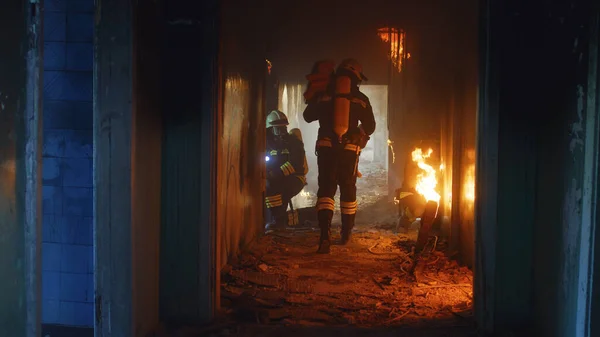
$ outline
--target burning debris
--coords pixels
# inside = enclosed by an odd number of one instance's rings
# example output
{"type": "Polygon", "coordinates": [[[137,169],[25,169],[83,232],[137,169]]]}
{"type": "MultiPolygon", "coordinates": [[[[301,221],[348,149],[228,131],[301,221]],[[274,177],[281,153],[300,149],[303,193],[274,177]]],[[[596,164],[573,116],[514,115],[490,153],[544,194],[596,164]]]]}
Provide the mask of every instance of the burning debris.
{"type": "Polygon", "coordinates": [[[430,165],[425,162],[429,159],[434,150],[430,149],[425,154],[421,148],[417,148],[411,153],[412,159],[422,171],[417,176],[416,191],[424,197],[427,202],[432,201],[439,203],[441,196],[436,190],[436,188],[438,183],[436,170],[430,165]]]}
{"type": "Polygon", "coordinates": [[[406,232],[413,221],[420,221],[420,228],[415,248],[415,258],[409,271],[413,272],[418,264],[420,255],[428,241],[434,222],[438,216],[439,204],[441,197],[437,190],[438,181],[437,172],[432,165],[428,162],[433,152],[431,148],[424,152],[421,148],[417,147],[412,151],[411,156],[412,161],[405,170],[405,177],[402,188],[397,190],[396,201],[398,204],[399,216],[397,228],[406,232]]]}

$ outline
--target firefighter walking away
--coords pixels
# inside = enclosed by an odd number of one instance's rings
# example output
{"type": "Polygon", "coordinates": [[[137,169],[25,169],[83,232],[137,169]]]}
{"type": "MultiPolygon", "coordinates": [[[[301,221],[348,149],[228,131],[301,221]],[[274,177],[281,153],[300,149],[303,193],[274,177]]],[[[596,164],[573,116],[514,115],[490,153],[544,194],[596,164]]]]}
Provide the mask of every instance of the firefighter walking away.
{"type": "Polygon", "coordinates": [[[361,82],[368,80],[364,74],[360,63],[353,59],[345,59],[333,73],[333,61],[319,61],[313,68],[313,74],[307,76],[309,83],[305,97],[307,105],[303,115],[306,122],[319,121],[319,129],[316,147],[318,170],[318,192],[317,209],[319,225],[321,232],[318,253],[326,254],[330,253],[331,237],[331,224],[335,206],[334,198],[339,184],[340,192],[340,206],[342,222],[341,243],[346,245],[350,240],[357,210],[356,193],[356,182],[360,152],[366,145],[376,126],[372,107],[367,96],[358,89],[361,82]],[[325,79],[327,84],[322,84],[325,79]]]}
{"type": "Polygon", "coordinates": [[[269,221],[266,227],[267,230],[285,229],[289,225],[294,225],[289,223],[287,208],[291,201],[306,185],[306,176],[308,169],[303,142],[299,129],[293,129],[288,133],[287,129],[288,121],[287,117],[282,111],[274,110],[268,114],[266,122],[267,132],[266,145],[266,170],[267,176],[265,201],[268,212],[269,221]]]}

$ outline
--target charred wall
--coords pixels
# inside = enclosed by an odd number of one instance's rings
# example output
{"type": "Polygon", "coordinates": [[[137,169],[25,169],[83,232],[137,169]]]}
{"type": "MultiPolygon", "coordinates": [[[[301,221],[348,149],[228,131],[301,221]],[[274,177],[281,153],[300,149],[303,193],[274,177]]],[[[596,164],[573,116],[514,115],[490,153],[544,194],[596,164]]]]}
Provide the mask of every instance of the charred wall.
{"type": "Polygon", "coordinates": [[[263,203],[264,177],[265,121],[266,114],[265,95],[265,85],[267,72],[265,32],[262,28],[261,11],[261,7],[236,0],[224,1],[221,44],[223,61],[221,88],[223,92],[223,108],[218,117],[217,134],[217,223],[220,232],[219,245],[219,253],[221,266],[237,256],[241,249],[247,246],[264,228],[263,203]]]}

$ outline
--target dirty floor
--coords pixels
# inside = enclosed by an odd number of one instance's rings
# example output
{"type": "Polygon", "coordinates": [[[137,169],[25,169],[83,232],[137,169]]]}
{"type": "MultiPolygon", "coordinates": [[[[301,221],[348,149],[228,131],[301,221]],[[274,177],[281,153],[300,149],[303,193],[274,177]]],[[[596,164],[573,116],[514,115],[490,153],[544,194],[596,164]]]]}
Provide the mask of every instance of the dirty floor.
{"type": "Polygon", "coordinates": [[[407,272],[412,260],[411,249],[416,233],[398,234],[375,230],[355,232],[351,246],[333,245],[331,255],[315,255],[319,232],[311,229],[297,230],[270,234],[260,239],[251,251],[225,270],[222,281],[222,304],[237,321],[265,324],[295,324],[316,326],[335,325],[351,325],[359,327],[374,327],[413,323],[423,320],[455,318],[459,321],[468,322],[471,315],[472,297],[472,273],[466,268],[460,267],[444,253],[446,243],[433,237],[428,248],[433,251],[422,261],[414,276],[407,272]]]}
{"type": "MultiPolygon", "coordinates": [[[[413,260],[412,249],[418,230],[413,227],[409,233],[395,233],[396,214],[394,204],[387,199],[385,169],[362,166],[361,171],[365,175],[359,182],[359,211],[352,242],[349,246],[334,245],[330,255],[316,255],[319,232],[314,223],[280,232],[270,233],[258,239],[254,246],[225,268],[222,275],[221,299],[226,318],[231,322],[236,322],[235,328],[226,328],[226,334],[233,336],[308,336],[312,335],[377,336],[470,336],[474,334],[472,319],[472,272],[451,259],[452,253],[447,251],[445,240],[433,235],[414,274],[407,272],[413,260]]],[[[339,220],[334,222],[334,243],[339,239],[339,220]]],[[[305,198],[315,197],[307,193],[305,198]]]]}

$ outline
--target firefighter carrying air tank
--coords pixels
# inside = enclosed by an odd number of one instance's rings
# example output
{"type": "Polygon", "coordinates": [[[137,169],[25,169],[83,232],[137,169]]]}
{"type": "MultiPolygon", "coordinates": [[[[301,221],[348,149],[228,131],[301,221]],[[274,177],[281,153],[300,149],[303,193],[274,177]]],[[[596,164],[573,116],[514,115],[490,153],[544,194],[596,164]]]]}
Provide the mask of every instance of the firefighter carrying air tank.
{"type": "Polygon", "coordinates": [[[267,131],[266,144],[266,163],[267,177],[265,202],[270,220],[267,226],[267,230],[285,229],[289,224],[287,209],[290,200],[300,192],[306,184],[306,176],[308,169],[302,137],[299,129],[292,129],[288,134],[287,127],[289,123],[287,117],[282,111],[274,110],[268,114],[266,122],[267,131]]]}
{"type": "Polygon", "coordinates": [[[362,67],[355,59],[347,59],[342,62],[334,73],[333,61],[318,61],[313,68],[313,73],[307,76],[309,84],[305,97],[307,106],[304,112],[304,120],[309,123],[318,120],[320,125],[316,147],[318,167],[318,193],[317,208],[319,225],[321,232],[318,253],[326,254],[330,252],[331,238],[331,224],[335,206],[334,198],[338,184],[340,188],[340,203],[342,222],[341,243],[345,244],[349,242],[357,211],[356,192],[356,183],[360,150],[365,147],[376,125],[372,107],[367,96],[359,90],[360,82],[368,80],[362,71],[362,67]]]}

